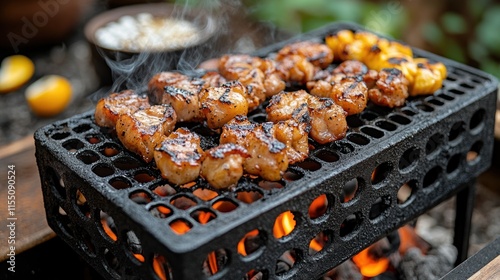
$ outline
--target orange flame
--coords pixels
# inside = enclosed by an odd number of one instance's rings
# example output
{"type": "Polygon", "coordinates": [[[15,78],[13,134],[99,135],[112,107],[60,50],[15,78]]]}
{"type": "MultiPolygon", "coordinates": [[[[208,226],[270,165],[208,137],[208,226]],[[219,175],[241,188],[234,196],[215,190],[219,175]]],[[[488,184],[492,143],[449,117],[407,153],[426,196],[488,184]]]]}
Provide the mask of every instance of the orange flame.
{"type": "Polygon", "coordinates": [[[156,208],[158,211],[166,216],[170,215],[170,214],[172,211],[167,207],[161,205],[156,208]]]}
{"type": "Polygon", "coordinates": [[[237,247],[238,251],[238,253],[242,255],[243,256],[247,256],[247,254],[245,246],[245,241],[247,238],[257,236],[259,233],[260,232],[256,229],[254,229],[246,234],[239,242],[237,247]]]}
{"type": "Polygon", "coordinates": [[[245,203],[250,204],[262,198],[262,196],[259,192],[253,191],[242,191],[237,193],[237,199],[245,203]]]}
{"type": "Polygon", "coordinates": [[[164,258],[161,256],[155,256],[153,262],[153,269],[160,280],[167,280],[167,275],[163,265],[162,266],[162,262],[164,262],[164,258]]]}
{"type": "Polygon", "coordinates": [[[208,260],[210,271],[212,275],[216,274],[218,270],[217,260],[215,251],[211,251],[208,256],[208,260]]]}
{"type": "Polygon", "coordinates": [[[418,236],[414,228],[408,225],[406,225],[398,229],[398,232],[400,237],[400,241],[399,254],[404,255],[408,249],[414,247],[418,248],[423,252],[421,253],[426,254],[429,248],[429,245],[422,239],[418,236]]]}
{"type": "Polygon", "coordinates": [[[106,220],[107,219],[101,219],[101,223],[103,228],[105,232],[113,241],[117,241],[117,237],[115,233],[113,231],[109,226],[106,220]]]}
{"type": "Polygon", "coordinates": [[[141,262],[144,262],[145,259],[143,255],[141,254],[134,254],[134,257],[141,262]]]}
{"type": "Polygon", "coordinates": [[[292,232],[296,225],[296,221],[294,219],[294,214],[290,211],[286,211],[279,215],[276,219],[273,229],[273,233],[275,237],[276,238],[280,238],[289,234],[292,232]]]}
{"type": "Polygon", "coordinates": [[[360,270],[361,274],[366,277],[374,277],[382,273],[388,269],[389,265],[389,259],[387,258],[374,259],[370,254],[370,249],[375,245],[371,245],[371,246],[360,252],[360,253],[353,257],[353,261],[360,270]]]}
{"type": "Polygon", "coordinates": [[[308,212],[311,219],[314,219],[319,217],[325,213],[327,209],[328,203],[328,202],[326,194],[323,194],[314,199],[309,208],[308,212]]]}
{"type": "Polygon", "coordinates": [[[205,224],[209,222],[214,216],[214,214],[210,212],[208,212],[200,211],[198,216],[198,220],[200,223],[201,224],[205,224]]]}
{"type": "Polygon", "coordinates": [[[377,173],[377,169],[378,168],[374,169],[371,175],[371,178],[370,178],[372,182],[376,180],[374,179],[376,179],[378,174],[377,173]]]}
{"type": "Polygon", "coordinates": [[[312,239],[309,245],[309,247],[317,252],[321,251],[323,249],[324,245],[325,244],[320,244],[316,239],[312,239]]]}
{"type": "Polygon", "coordinates": [[[187,233],[191,228],[191,226],[185,222],[181,220],[176,220],[170,224],[171,229],[177,234],[181,235],[187,233]]]}
{"type": "Polygon", "coordinates": [[[221,212],[225,213],[230,212],[237,208],[237,205],[227,200],[219,200],[212,205],[213,208],[221,212]]]}

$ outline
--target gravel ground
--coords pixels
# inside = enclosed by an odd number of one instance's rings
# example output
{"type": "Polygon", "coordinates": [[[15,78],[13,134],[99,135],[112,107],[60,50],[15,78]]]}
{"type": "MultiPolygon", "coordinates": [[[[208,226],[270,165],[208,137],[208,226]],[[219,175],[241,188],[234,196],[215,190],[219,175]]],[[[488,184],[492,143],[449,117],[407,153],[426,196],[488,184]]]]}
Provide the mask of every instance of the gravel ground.
{"type": "MultiPolygon", "coordinates": [[[[476,190],[475,205],[473,213],[470,239],[469,256],[473,255],[489,243],[496,239],[500,234],[500,193],[494,191],[480,183],[476,183],[476,190]]],[[[441,244],[452,244],[453,240],[455,213],[455,207],[456,199],[454,197],[437,206],[425,214],[421,215],[418,219],[417,224],[417,233],[435,247],[441,244]]],[[[498,181],[494,182],[498,187],[498,181]]]]}

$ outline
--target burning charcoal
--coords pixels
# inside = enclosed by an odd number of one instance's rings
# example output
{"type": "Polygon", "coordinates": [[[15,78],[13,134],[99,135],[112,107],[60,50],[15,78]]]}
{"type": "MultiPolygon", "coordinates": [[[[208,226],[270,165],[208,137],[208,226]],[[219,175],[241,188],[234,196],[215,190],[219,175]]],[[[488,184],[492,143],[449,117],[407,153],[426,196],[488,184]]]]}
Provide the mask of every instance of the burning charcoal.
{"type": "Polygon", "coordinates": [[[127,240],[128,246],[131,252],[135,254],[142,254],[142,248],[140,240],[137,237],[132,231],[128,231],[130,232],[127,232],[127,240]]]}
{"type": "Polygon", "coordinates": [[[288,264],[285,262],[281,260],[278,260],[276,264],[276,274],[279,275],[283,274],[290,270],[292,267],[288,264]]]}
{"type": "Polygon", "coordinates": [[[248,274],[246,275],[245,276],[243,280],[263,280],[264,278],[264,274],[261,272],[259,272],[257,273],[250,278],[249,278],[248,274]]]}
{"type": "Polygon", "coordinates": [[[168,184],[164,184],[157,187],[153,190],[153,192],[162,197],[164,197],[172,195],[176,193],[176,190],[168,184]]]}
{"type": "Polygon", "coordinates": [[[219,271],[224,268],[228,261],[228,257],[226,251],[223,249],[218,249],[218,250],[210,252],[207,259],[203,262],[202,268],[203,272],[206,276],[210,276],[215,274],[219,271]]]}
{"type": "Polygon", "coordinates": [[[204,275],[209,276],[213,275],[211,271],[209,262],[208,261],[204,261],[202,266],[202,270],[204,274],[204,275]]]}
{"type": "Polygon", "coordinates": [[[263,241],[259,234],[254,236],[248,236],[244,241],[245,251],[247,255],[251,254],[257,250],[263,245],[263,241]]]}
{"type": "Polygon", "coordinates": [[[277,275],[285,273],[290,270],[293,266],[296,260],[295,252],[293,251],[286,251],[280,257],[276,264],[276,273],[277,275]]]}
{"type": "Polygon", "coordinates": [[[356,192],[358,188],[358,184],[357,179],[352,179],[345,184],[343,190],[343,196],[341,199],[341,201],[345,202],[350,200],[354,197],[356,192]]]}
{"type": "Polygon", "coordinates": [[[451,270],[454,266],[457,254],[456,248],[451,245],[442,245],[429,251],[427,255],[423,255],[419,249],[415,248],[409,249],[403,257],[400,264],[399,269],[401,279],[415,279],[419,280],[430,279],[437,279],[441,277],[451,270]]]}
{"type": "Polygon", "coordinates": [[[217,265],[219,269],[223,268],[227,262],[228,260],[227,254],[225,250],[221,249],[218,249],[216,253],[217,261],[217,265]]]}

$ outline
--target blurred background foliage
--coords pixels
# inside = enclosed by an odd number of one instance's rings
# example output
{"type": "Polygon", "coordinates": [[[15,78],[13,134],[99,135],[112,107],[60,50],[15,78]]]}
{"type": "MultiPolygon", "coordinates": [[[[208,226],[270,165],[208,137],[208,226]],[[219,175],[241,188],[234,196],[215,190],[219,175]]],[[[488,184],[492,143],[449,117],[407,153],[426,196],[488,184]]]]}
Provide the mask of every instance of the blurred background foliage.
{"type": "Polygon", "coordinates": [[[262,21],[268,21],[280,28],[294,33],[305,32],[324,25],[334,21],[349,21],[356,22],[370,29],[402,40],[412,45],[469,65],[482,69],[500,78],[500,1],[490,0],[397,0],[390,1],[374,0],[242,0],[252,18],[262,21]]]}

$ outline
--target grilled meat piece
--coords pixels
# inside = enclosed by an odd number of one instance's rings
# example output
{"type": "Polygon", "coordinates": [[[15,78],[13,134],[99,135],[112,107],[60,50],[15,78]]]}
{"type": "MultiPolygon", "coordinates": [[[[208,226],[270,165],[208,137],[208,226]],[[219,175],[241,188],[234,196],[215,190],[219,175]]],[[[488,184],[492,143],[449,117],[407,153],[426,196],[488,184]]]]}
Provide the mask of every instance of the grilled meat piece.
{"type": "Polygon", "coordinates": [[[201,167],[203,152],[200,146],[200,137],[196,134],[184,128],[178,128],[178,129],[165,138],[156,148],[154,154],[156,165],[161,172],[162,177],[174,184],[184,184],[195,180],[199,175],[201,167]]]}
{"type": "Polygon", "coordinates": [[[202,106],[202,112],[206,118],[208,127],[214,129],[221,128],[226,123],[238,115],[246,115],[248,112],[248,103],[245,97],[246,93],[245,87],[240,82],[234,82],[230,83],[226,83],[219,87],[210,87],[203,90],[200,95],[200,99],[202,106]]]}
{"type": "Polygon", "coordinates": [[[334,74],[344,74],[348,76],[361,76],[367,74],[369,70],[367,66],[361,62],[360,61],[352,60],[348,60],[339,64],[332,72],[334,74]]]}
{"type": "Polygon", "coordinates": [[[286,148],[286,152],[289,164],[291,164],[305,160],[309,155],[309,150],[308,135],[311,128],[309,121],[304,121],[300,123],[293,119],[278,122],[274,125],[275,133],[274,133],[277,140],[285,144],[286,148]]]}
{"type": "Polygon", "coordinates": [[[155,147],[159,144],[164,137],[169,135],[173,131],[176,121],[176,113],[170,105],[155,105],[145,109],[141,109],[131,113],[121,114],[116,124],[116,131],[119,139],[125,148],[141,156],[145,162],[149,162],[153,159],[155,147]]]}
{"type": "Polygon", "coordinates": [[[265,93],[266,97],[270,97],[284,90],[286,86],[285,82],[282,78],[277,64],[274,60],[268,59],[259,59],[259,68],[263,72],[265,76],[264,85],[265,93]]]}
{"type": "Polygon", "coordinates": [[[198,121],[202,119],[200,108],[200,104],[198,96],[205,82],[203,80],[189,77],[179,73],[169,72],[164,72],[156,74],[149,82],[148,87],[149,99],[156,104],[170,104],[174,109],[177,115],[179,121],[198,121]]]}
{"type": "Polygon", "coordinates": [[[310,111],[309,112],[311,120],[311,128],[310,135],[317,143],[324,144],[344,138],[348,128],[346,119],[347,113],[342,108],[342,107],[336,104],[329,98],[318,98],[313,96],[309,104],[310,111]]]}
{"type": "Polygon", "coordinates": [[[259,176],[268,181],[277,181],[281,179],[283,174],[288,167],[288,159],[286,151],[286,145],[275,138],[274,133],[274,127],[272,123],[268,122],[256,127],[256,128],[248,133],[245,139],[244,144],[248,151],[249,157],[245,159],[243,167],[245,171],[250,174],[259,176]]]}
{"type": "Polygon", "coordinates": [[[333,60],[333,51],[324,44],[306,41],[291,44],[284,47],[279,51],[276,57],[276,61],[278,62],[278,68],[280,71],[282,79],[286,81],[294,83],[305,84],[313,79],[316,72],[320,71],[321,68],[324,68],[331,64],[333,60]]]}
{"type": "MultiPolygon", "coordinates": [[[[267,122],[259,125],[249,122],[246,116],[238,116],[223,126],[222,133],[219,141],[221,144],[230,143],[238,144],[244,146],[247,150],[249,155],[244,162],[244,169],[247,173],[260,176],[265,180],[274,181],[280,180],[283,173],[288,167],[287,147],[275,137],[275,125],[271,122],[267,122]]],[[[292,138],[290,141],[296,140],[292,138]]]]}
{"type": "Polygon", "coordinates": [[[392,108],[404,105],[405,101],[408,96],[408,82],[405,78],[400,70],[395,68],[384,68],[379,73],[379,77],[375,85],[376,87],[369,90],[368,93],[369,99],[374,103],[378,105],[385,106],[392,108]]]}
{"type": "Polygon", "coordinates": [[[294,83],[305,84],[309,81],[312,80],[317,70],[315,66],[304,57],[299,55],[289,55],[281,58],[278,62],[281,75],[282,79],[286,81],[294,83]]]}
{"type": "Polygon", "coordinates": [[[248,134],[255,129],[257,125],[253,123],[251,123],[245,115],[239,115],[234,118],[225,124],[222,128],[222,132],[219,141],[220,144],[230,143],[239,144],[244,143],[246,138],[248,134]]]}
{"type": "Polygon", "coordinates": [[[250,110],[254,109],[265,100],[266,96],[271,96],[285,89],[285,83],[281,78],[280,74],[276,68],[276,63],[272,60],[249,56],[250,55],[224,55],[219,62],[219,71],[227,80],[237,80],[247,87],[247,98],[250,110]]]}
{"type": "Polygon", "coordinates": [[[280,50],[277,55],[276,59],[278,62],[289,56],[297,55],[307,59],[311,64],[317,67],[325,68],[331,64],[334,58],[334,55],[332,51],[327,45],[319,43],[308,41],[301,41],[303,42],[298,42],[287,45],[280,50]]]}
{"type": "Polygon", "coordinates": [[[269,121],[275,122],[282,121],[290,119],[294,119],[298,120],[307,114],[309,110],[308,104],[309,104],[311,95],[306,92],[301,90],[293,92],[283,92],[272,97],[266,109],[269,121]]]}
{"type": "Polygon", "coordinates": [[[373,87],[375,83],[378,78],[378,72],[374,70],[368,68],[366,65],[359,61],[352,60],[348,60],[339,64],[332,72],[334,76],[343,75],[349,77],[356,76],[354,77],[361,76],[363,80],[368,88],[369,89],[373,87]]]}
{"type": "MultiPolygon", "coordinates": [[[[344,74],[338,74],[335,76],[330,76],[329,79],[317,81],[311,89],[310,87],[310,94],[322,97],[327,97],[333,99],[336,104],[341,106],[349,115],[357,114],[361,112],[366,108],[368,97],[368,89],[361,76],[347,77],[342,77],[344,74]]],[[[309,88],[312,82],[308,83],[309,88]]]]}
{"type": "Polygon", "coordinates": [[[224,77],[217,72],[211,71],[207,72],[201,77],[202,82],[203,81],[204,81],[203,88],[216,87],[218,87],[226,83],[227,81],[224,77]]]}
{"type": "Polygon", "coordinates": [[[323,144],[343,138],[347,131],[346,112],[330,98],[320,98],[313,96],[302,90],[299,91],[282,93],[273,96],[266,110],[269,120],[275,122],[290,119],[296,119],[300,124],[300,120],[310,118],[311,130],[309,134],[318,143],[323,144]]]}
{"type": "Polygon", "coordinates": [[[103,98],[99,100],[96,106],[94,117],[95,117],[95,121],[99,126],[108,127],[115,127],[118,119],[121,114],[132,113],[140,109],[148,108],[150,106],[147,97],[143,97],[137,94],[131,90],[126,90],[119,93],[113,93],[107,97],[103,98]]]}
{"type": "Polygon", "coordinates": [[[202,163],[200,176],[207,180],[210,185],[218,189],[224,189],[236,185],[243,174],[243,160],[249,156],[247,150],[243,147],[239,145],[231,143],[227,144],[223,144],[205,151],[204,159],[202,163]]]}
{"type": "Polygon", "coordinates": [[[250,69],[259,69],[263,74],[263,80],[264,92],[267,97],[271,96],[285,89],[285,83],[281,78],[275,61],[270,59],[265,59],[242,54],[238,55],[226,55],[221,58],[219,65],[219,70],[225,78],[232,80],[239,80],[249,76],[250,69]]]}

